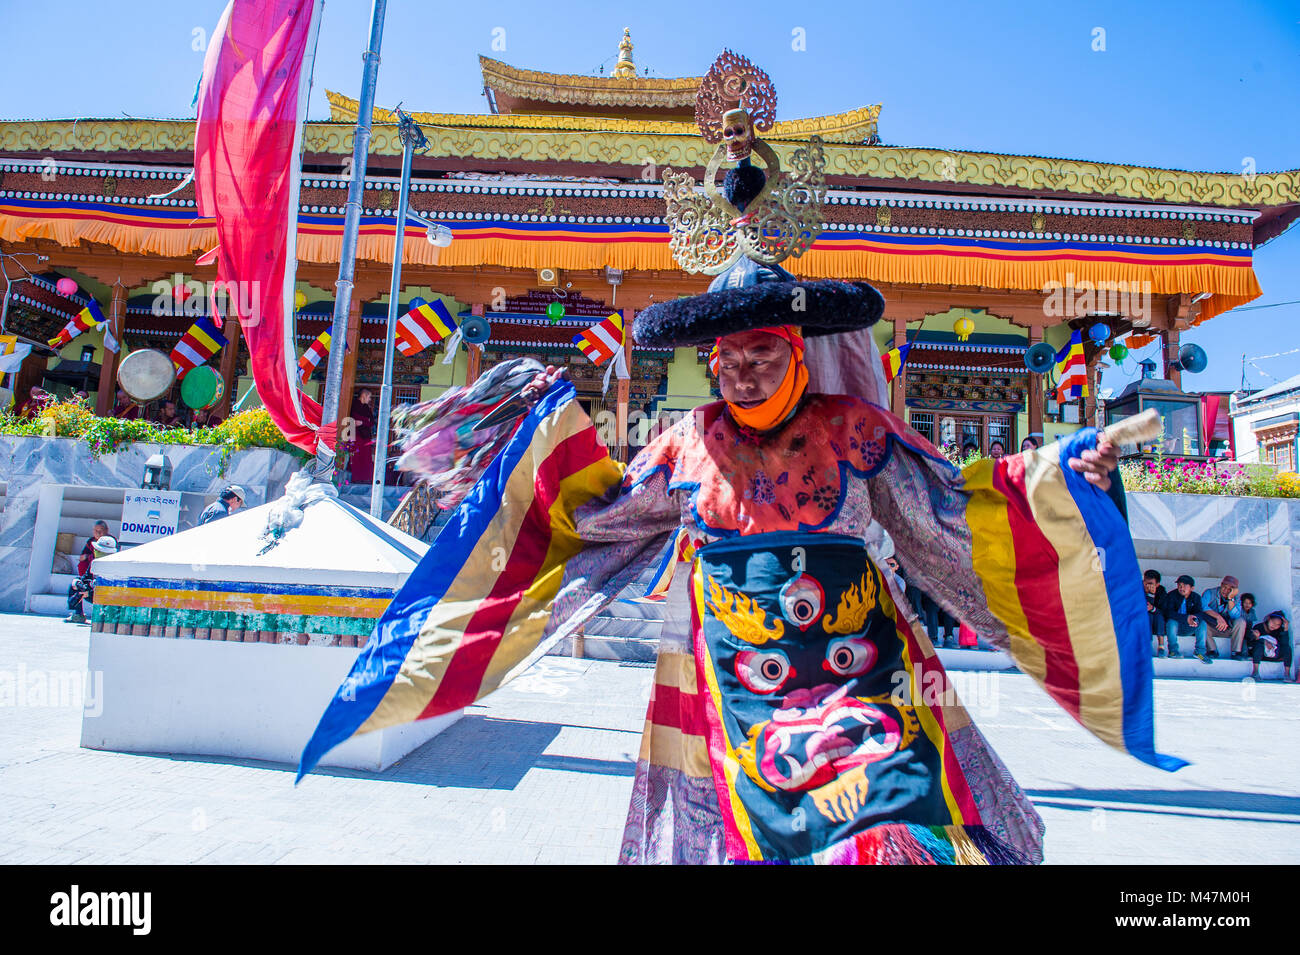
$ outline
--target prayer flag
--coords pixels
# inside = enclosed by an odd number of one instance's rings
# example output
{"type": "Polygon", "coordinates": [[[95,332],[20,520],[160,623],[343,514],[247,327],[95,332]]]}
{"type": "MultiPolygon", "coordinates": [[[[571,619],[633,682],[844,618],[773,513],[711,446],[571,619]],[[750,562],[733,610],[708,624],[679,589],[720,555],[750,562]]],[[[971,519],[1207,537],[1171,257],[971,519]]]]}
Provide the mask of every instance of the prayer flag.
{"type": "Polygon", "coordinates": [[[623,319],[619,313],[613,313],[608,318],[572,338],[573,342],[584,355],[596,365],[601,364],[622,350],[624,339],[623,319]]]}
{"type": "Polygon", "coordinates": [[[49,340],[48,344],[53,348],[61,348],[84,332],[91,330],[106,320],[96,301],[92,300],[70,320],[56,337],[49,340]]]}
{"type": "Polygon", "coordinates": [[[177,380],[183,379],[189,370],[204,364],[214,355],[227,345],[228,341],[212,321],[207,318],[200,318],[195,321],[173,349],[169,357],[178,369],[177,380]]]}
{"type": "Polygon", "coordinates": [[[32,350],[32,344],[28,342],[18,342],[16,335],[0,335],[0,375],[17,372],[32,350]]]}
{"type": "Polygon", "coordinates": [[[331,335],[330,331],[324,331],[312,342],[298,360],[298,366],[300,370],[300,382],[305,385],[318,365],[329,353],[331,342],[331,335]]]}
{"type": "Polygon", "coordinates": [[[1056,371],[1058,379],[1057,400],[1062,401],[1087,396],[1087,383],[1086,362],[1084,354],[1081,331],[1075,330],[1067,344],[1057,355],[1056,371]]]}
{"type": "Polygon", "coordinates": [[[892,381],[904,365],[911,347],[911,343],[904,343],[901,347],[892,349],[881,357],[886,382],[892,381]]]}
{"type": "Polygon", "coordinates": [[[436,299],[411,309],[397,321],[395,336],[396,349],[405,357],[411,357],[451,335],[457,329],[457,324],[441,300],[436,299]]]}

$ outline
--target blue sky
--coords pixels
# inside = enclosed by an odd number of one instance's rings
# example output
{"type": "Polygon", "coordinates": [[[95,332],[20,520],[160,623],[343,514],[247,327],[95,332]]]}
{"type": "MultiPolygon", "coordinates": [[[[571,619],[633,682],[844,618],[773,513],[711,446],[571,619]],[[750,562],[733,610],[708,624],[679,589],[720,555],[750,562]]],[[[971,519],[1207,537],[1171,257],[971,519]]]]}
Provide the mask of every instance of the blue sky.
{"type": "MultiPolygon", "coordinates": [[[[590,72],[614,64],[623,27],[631,27],[637,64],[655,76],[699,75],[725,45],[743,53],[770,72],[779,92],[778,117],[792,119],[882,102],[880,133],[886,143],[1087,159],[1207,171],[1240,172],[1249,158],[1260,172],[1300,168],[1300,2],[982,3],[753,2],[732,6],[671,1],[625,4],[499,0],[480,4],[389,0],[378,95],[380,104],[450,112],[485,112],[476,56],[486,54],[519,66],[558,72],[590,72]],[[1104,31],[1104,50],[1093,50],[1098,28],[1104,31]],[[494,36],[504,38],[505,50],[493,50],[494,36]],[[746,10],[742,24],[726,11],[746,10]]],[[[208,0],[138,0],[134,2],[0,0],[0,32],[10,38],[0,65],[0,118],[189,117],[203,53],[193,48],[214,26],[225,3],[208,0]]],[[[1264,294],[1251,308],[1219,317],[1184,337],[1210,352],[1210,369],[1184,381],[1187,388],[1232,389],[1240,384],[1242,359],[1300,347],[1300,237],[1296,228],[1257,251],[1255,263],[1264,294]]],[[[360,0],[326,0],[310,115],[326,117],[325,87],[357,96],[371,4],[360,0]]],[[[1300,353],[1248,368],[1248,382],[1256,388],[1300,370],[1300,353]]],[[[1104,384],[1119,385],[1128,377],[1111,372],[1104,384]]]]}

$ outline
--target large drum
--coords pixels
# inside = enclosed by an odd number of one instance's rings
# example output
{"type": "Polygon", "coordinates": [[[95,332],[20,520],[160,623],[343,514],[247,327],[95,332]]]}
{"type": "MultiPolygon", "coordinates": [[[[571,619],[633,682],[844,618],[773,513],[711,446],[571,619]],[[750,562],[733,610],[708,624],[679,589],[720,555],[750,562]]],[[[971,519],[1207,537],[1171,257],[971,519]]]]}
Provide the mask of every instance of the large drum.
{"type": "Polygon", "coordinates": [[[167,354],[155,349],[140,349],[132,352],[123,359],[118,371],[118,384],[135,401],[143,403],[157,399],[168,392],[175,380],[175,367],[167,354]]]}
{"type": "Polygon", "coordinates": [[[194,410],[205,410],[214,406],[223,398],[225,388],[223,378],[214,368],[205,365],[192,368],[181,381],[181,398],[184,404],[194,410]]]}

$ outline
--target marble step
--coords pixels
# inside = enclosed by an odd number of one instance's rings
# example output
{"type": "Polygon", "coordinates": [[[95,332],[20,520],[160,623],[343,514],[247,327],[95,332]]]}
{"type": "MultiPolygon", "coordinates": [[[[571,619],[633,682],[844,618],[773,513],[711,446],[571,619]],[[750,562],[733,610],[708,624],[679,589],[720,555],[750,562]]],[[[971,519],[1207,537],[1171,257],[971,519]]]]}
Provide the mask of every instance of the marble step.
{"type": "Polygon", "coordinates": [[[586,634],[591,637],[658,639],[662,626],[662,620],[614,617],[597,615],[584,628],[586,634]]]}
{"type": "MultiPolygon", "coordinates": [[[[652,662],[656,659],[658,643],[658,638],[635,638],[592,636],[584,636],[582,658],[611,661],[632,662],[652,662]]],[[[559,641],[547,655],[564,656],[573,656],[573,637],[559,641]]]]}
{"type": "Polygon", "coordinates": [[[120,510],[127,488],[77,485],[65,485],[63,497],[65,505],[69,502],[85,502],[111,505],[116,504],[120,510]]]}
{"type": "Polygon", "coordinates": [[[664,620],[664,603],[660,601],[640,601],[629,599],[617,599],[608,605],[600,616],[605,616],[623,619],[634,619],[660,621],[664,620]]]}
{"type": "Polygon", "coordinates": [[[30,599],[30,613],[49,616],[66,616],[68,612],[66,592],[58,595],[52,594],[33,594],[30,599]]]}

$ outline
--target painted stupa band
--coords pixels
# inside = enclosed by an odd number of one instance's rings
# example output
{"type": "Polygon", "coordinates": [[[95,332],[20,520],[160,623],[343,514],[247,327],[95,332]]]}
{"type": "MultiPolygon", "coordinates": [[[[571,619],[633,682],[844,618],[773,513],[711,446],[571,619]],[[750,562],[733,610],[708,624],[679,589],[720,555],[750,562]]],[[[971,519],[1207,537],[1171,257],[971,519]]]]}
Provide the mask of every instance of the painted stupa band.
{"type": "Polygon", "coordinates": [[[102,631],[187,638],[195,635],[205,639],[217,630],[223,639],[235,639],[227,635],[239,633],[243,642],[272,642],[355,647],[363,643],[395,593],[392,588],[143,578],[134,577],[120,580],[101,578],[96,586],[92,626],[102,631]]]}

